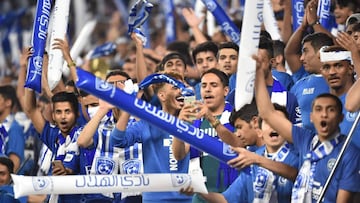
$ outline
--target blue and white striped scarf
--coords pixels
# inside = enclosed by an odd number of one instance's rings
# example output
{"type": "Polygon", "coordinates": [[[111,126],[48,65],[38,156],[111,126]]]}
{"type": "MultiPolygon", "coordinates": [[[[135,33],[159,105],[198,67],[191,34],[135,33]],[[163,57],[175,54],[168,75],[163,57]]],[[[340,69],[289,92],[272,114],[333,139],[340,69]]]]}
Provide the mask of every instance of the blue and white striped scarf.
{"type": "Polygon", "coordinates": [[[314,175],[317,162],[331,153],[334,148],[345,138],[338,131],[336,135],[333,139],[320,142],[318,137],[316,134],[313,138],[310,146],[309,153],[306,154],[306,158],[299,172],[293,187],[292,194],[292,202],[295,203],[312,202],[312,186],[314,179],[314,175]]]}
{"type": "MultiPolygon", "coordinates": [[[[253,171],[256,171],[256,173],[252,175],[256,177],[252,178],[255,180],[253,183],[254,198],[253,202],[255,203],[259,203],[263,202],[272,203],[278,202],[277,199],[276,184],[278,176],[272,172],[262,167],[252,165],[253,171]]],[[[289,145],[286,141],[271,158],[268,156],[266,157],[274,161],[280,162],[284,162],[285,159],[288,155],[290,151],[289,145]]],[[[265,156],[267,153],[266,148],[265,150],[265,156]]]]}

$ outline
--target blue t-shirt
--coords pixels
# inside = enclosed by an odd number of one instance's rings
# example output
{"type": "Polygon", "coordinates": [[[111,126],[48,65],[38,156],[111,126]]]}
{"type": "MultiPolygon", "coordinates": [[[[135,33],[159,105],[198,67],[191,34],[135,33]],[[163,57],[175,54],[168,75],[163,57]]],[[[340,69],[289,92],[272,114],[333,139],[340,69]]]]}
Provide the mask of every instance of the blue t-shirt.
{"type": "MultiPolygon", "coordinates": [[[[358,149],[351,144],[349,144],[346,149],[330,183],[324,197],[324,202],[336,202],[337,193],[340,189],[353,192],[360,192],[360,176],[359,172],[360,168],[360,154],[358,153],[358,149]]],[[[337,145],[336,145],[331,153],[320,160],[316,164],[314,178],[312,193],[312,202],[317,202],[318,198],[325,183],[332,169],[342,147],[344,143],[345,139],[344,139],[337,145]]],[[[312,140],[314,135],[316,136],[314,132],[307,129],[302,128],[293,126],[292,131],[292,135],[294,147],[298,150],[300,159],[301,166],[305,160],[307,152],[309,153],[312,140]]]]}
{"type": "Polygon", "coordinates": [[[302,65],[299,70],[296,72],[292,73],[292,75],[291,76],[294,82],[295,83],[303,78],[304,78],[310,75],[304,68],[302,65]]]}
{"type": "Polygon", "coordinates": [[[12,115],[11,115],[6,118],[6,119],[3,124],[6,130],[7,130],[8,136],[7,142],[5,142],[5,153],[8,157],[11,153],[15,154],[19,157],[21,162],[24,160],[25,139],[25,135],[23,131],[23,127],[16,121],[12,115]],[[10,126],[8,129],[6,123],[8,119],[9,121],[10,126]]]}
{"type": "Polygon", "coordinates": [[[301,115],[303,127],[313,131],[315,131],[315,129],[313,125],[310,120],[310,114],[312,109],[311,108],[313,100],[319,95],[323,93],[327,93],[329,92],[329,88],[325,80],[322,76],[323,75],[317,75],[313,74],[303,78],[294,84],[290,91],[292,93],[296,96],[298,104],[299,104],[301,112],[301,115]]]}
{"type": "MultiPolygon", "coordinates": [[[[131,125],[124,131],[120,131],[116,128],[112,131],[110,141],[110,146],[125,148],[134,145],[134,143],[139,142],[143,144],[144,173],[188,173],[189,159],[189,153],[183,160],[177,161],[174,157],[171,146],[172,142],[172,135],[143,120],[140,120],[131,125]]],[[[179,192],[143,192],[143,202],[191,202],[192,197],[180,194],[179,192]]]]}
{"type": "MultiPolygon", "coordinates": [[[[255,180],[256,171],[258,170],[259,166],[255,165],[251,165],[251,174],[245,173],[242,172],[232,185],[228,189],[222,193],[227,201],[230,202],[252,203],[254,199],[253,184],[255,180]]],[[[287,203],[291,201],[291,194],[292,190],[293,182],[283,177],[277,177],[275,181],[278,201],[280,203],[287,203]]],[[[289,152],[283,163],[287,164],[293,167],[297,168],[298,164],[298,158],[297,154],[293,152],[290,147],[289,152]]],[[[262,146],[255,152],[260,155],[264,155],[265,150],[265,146],[262,146]]]]}
{"type": "MultiPolygon", "coordinates": [[[[359,112],[349,112],[344,108],[343,109],[344,118],[343,120],[340,124],[341,134],[348,135],[350,131],[359,112]]],[[[352,143],[357,147],[360,149],[360,125],[358,124],[353,133],[354,133],[352,136],[352,143]]],[[[344,95],[343,95],[339,97],[344,107],[345,103],[346,95],[345,93],[344,95]]]]}

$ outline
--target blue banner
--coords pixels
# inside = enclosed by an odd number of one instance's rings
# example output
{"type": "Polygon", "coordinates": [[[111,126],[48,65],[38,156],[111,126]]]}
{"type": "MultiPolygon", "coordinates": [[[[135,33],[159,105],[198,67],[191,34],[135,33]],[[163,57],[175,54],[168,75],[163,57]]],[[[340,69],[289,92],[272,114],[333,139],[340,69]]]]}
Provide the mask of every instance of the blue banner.
{"type": "Polygon", "coordinates": [[[295,31],[301,24],[303,19],[304,13],[304,0],[292,0],[292,11],[293,27],[293,31],[295,31]]]}
{"type": "Polygon", "coordinates": [[[153,124],[154,125],[168,132],[182,140],[190,144],[200,150],[206,152],[217,159],[225,163],[238,155],[229,148],[229,146],[217,139],[211,137],[192,125],[156,108],[156,107],[144,101],[126,93],[122,90],[96,77],[91,73],[78,68],[77,67],[78,80],[76,83],[77,87],[92,94],[97,97],[102,99],[128,112],[133,115],[153,124]]]}
{"type": "Polygon", "coordinates": [[[36,14],[35,14],[33,30],[32,44],[33,50],[33,56],[29,58],[27,73],[27,75],[25,83],[25,87],[31,88],[40,93],[41,91],[41,79],[43,60],[44,51],[46,43],[48,24],[49,24],[51,8],[51,0],[38,0],[37,3],[36,14]]]}
{"type": "Polygon", "coordinates": [[[107,56],[116,52],[116,44],[112,42],[107,42],[97,47],[93,50],[91,52],[89,59],[93,59],[105,56],[107,56]]]}
{"type": "Polygon", "coordinates": [[[176,40],[176,24],[174,16],[175,9],[173,0],[165,0],[163,3],[164,10],[164,14],[166,18],[166,40],[167,44],[168,44],[176,40]]]}
{"type": "Polygon", "coordinates": [[[229,17],[217,2],[216,0],[202,0],[202,1],[206,6],[208,10],[212,13],[215,18],[217,22],[221,27],[223,32],[230,37],[233,42],[237,44],[241,43],[240,42],[240,32],[239,28],[235,25],[229,17]]]}
{"type": "Polygon", "coordinates": [[[319,0],[318,5],[317,14],[320,18],[319,21],[322,26],[329,31],[331,30],[332,23],[331,22],[330,10],[331,4],[331,0],[319,0]]]}

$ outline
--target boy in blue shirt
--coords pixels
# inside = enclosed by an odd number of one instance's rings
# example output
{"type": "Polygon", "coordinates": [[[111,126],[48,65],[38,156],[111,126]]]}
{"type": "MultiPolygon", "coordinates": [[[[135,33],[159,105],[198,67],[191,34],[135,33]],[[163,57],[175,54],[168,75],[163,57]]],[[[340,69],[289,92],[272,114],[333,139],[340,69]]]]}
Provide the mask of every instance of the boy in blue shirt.
{"type": "MultiPolygon", "coordinates": [[[[292,186],[297,173],[298,158],[296,154],[292,151],[290,146],[281,135],[276,132],[264,121],[260,117],[259,122],[260,129],[257,130],[257,136],[266,144],[258,148],[255,153],[242,148],[233,148],[240,155],[228,162],[231,167],[241,169],[250,166],[251,173],[241,172],[237,179],[233,182],[227,190],[222,193],[215,193],[201,194],[201,196],[209,202],[239,202],[243,203],[250,202],[276,202],[285,203],[290,202],[292,186]]],[[[278,113],[288,120],[288,114],[285,107],[275,104],[274,105],[278,113]]],[[[182,192],[191,194],[191,188],[188,188],[180,191],[182,192]]]]}

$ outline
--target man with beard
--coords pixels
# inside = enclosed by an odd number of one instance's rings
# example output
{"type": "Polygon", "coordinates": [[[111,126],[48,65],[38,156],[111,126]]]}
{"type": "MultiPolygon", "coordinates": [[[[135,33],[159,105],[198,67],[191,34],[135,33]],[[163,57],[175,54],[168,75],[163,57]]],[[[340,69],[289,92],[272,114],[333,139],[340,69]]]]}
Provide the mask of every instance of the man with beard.
{"type": "MultiPolygon", "coordinates": [[[[178,161],[174,159],[171,147],[172,139],[172,135],[165,131],[144,120],[140,120],[128,126],[128,121],[130,116],[127,112],[122,112],[118,120],[114,129],[111,134],[110,141],[111,146],[123,148],[131,146],[138,142],[142,143],[144,166],[144,173],[188,173],[189,160],[189,156],[187,156],[183,159],[178,161]]],[[[181,90],[172,84],[165,82],[153,84],[153,89],[159,100],[163,111],[171,115],[176,116],[183,105],[181,90]]],[[[177,192],[143,192],[142,194],[144,203],[151,202],[162,202],[170,203],[174,202],[178,203],[182,202],[186,203],[190,203],[192,198],[184,195],[181,195],[177,192]]],[[[165,73],[164,77],[170,77],[183,82],[183,77],[175,73],[165,73]]]]}

